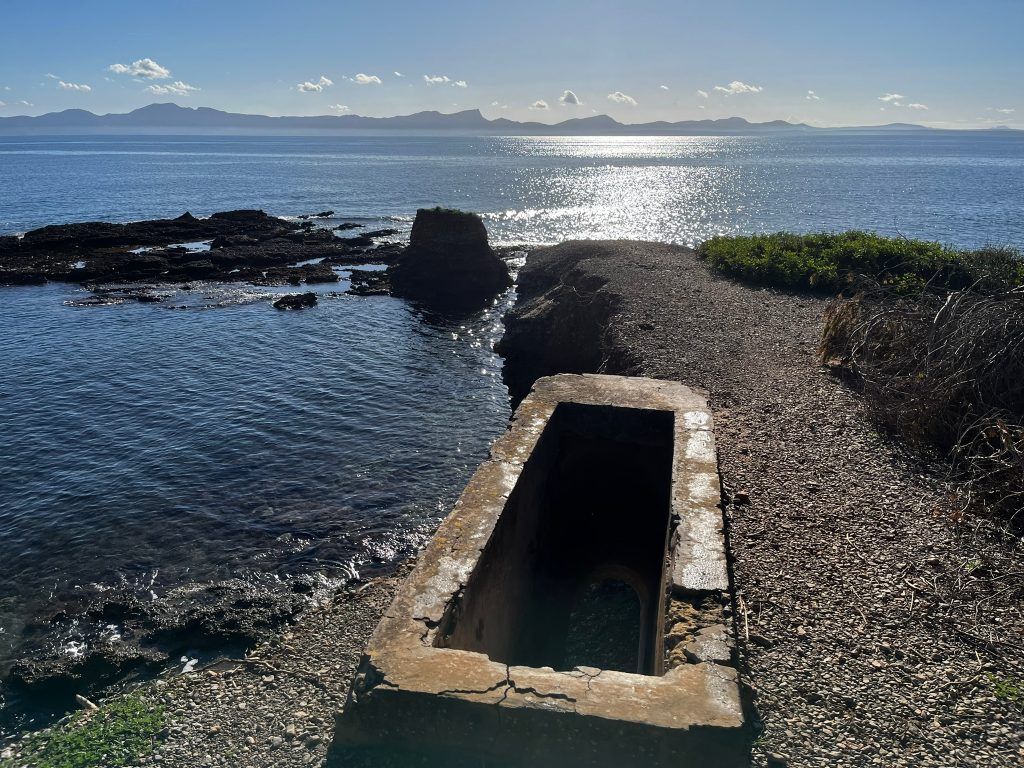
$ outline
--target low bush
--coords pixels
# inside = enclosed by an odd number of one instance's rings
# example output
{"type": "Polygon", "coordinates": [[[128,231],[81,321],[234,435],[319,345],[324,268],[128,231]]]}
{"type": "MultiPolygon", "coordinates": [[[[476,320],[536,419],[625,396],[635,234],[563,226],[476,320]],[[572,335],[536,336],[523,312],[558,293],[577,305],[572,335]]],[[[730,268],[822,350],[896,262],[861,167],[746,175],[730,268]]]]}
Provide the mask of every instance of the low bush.
{"type": "Polygon", "coordinates": [[[924,291],[911,298],[879,283],[861,283],[855,296],[836,298],[826,310],[821,350],[822,362],[848,372],[864,392],[868,406],[879,421],[917,446],[936,448],[951,459],[953,478],[961,482],[964,506],[980,506],[1015,519],[1024,505],[1024,287],[1000,290],[980,289],[976,286],[948,292],[924,291]]]}
{"type": "Polygon", "coordinates": [[[859,277],[867,277],[905,296],[931,289],[954,290],[977,287],[988,291],[1009,288],[1024,283],[1024,262],[1016,250],[1005,248],[990,248],[974,251],[958,251],[933,242],[885,237],[870,232],[851,231],[840,233],[795,234],[791,233],[714,237],[698,246],[697,252],[712,268],[738,279],[759,284],[796,289],[813,289],[834,292],[847,290],[859,277]]]}

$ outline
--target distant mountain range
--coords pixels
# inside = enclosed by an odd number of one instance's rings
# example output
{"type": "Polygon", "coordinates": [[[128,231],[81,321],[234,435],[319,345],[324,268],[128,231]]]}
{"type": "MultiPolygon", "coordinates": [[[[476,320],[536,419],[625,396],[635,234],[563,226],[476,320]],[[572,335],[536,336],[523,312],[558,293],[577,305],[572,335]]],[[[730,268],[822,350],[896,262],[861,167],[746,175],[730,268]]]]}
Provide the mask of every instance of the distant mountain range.
{"type": "Polygon", "coordinates": [[[73,109],[36,116],[16,116],[0,118],[0,133],[35,134],[84,132],[89,133],[112,133],[170,131],[178,133],[276,133],[385,130],[392,131],[453,132],[479,134],[574,135],[730,135],[780,133],[810,133],[824,131],[929,131],[934,129],[912,124],[894,123],[886,125],[842,128],[822,128],[779,120],[755,123],[736,117],[711,120],[665,121],[631,124],[621,123],[607,115],[568,119],[553,125],[536,122],[520,122],[503,118],[487,119],[476,109],[445,114],[432,110],[396,117],[366,117],[355,115],[287,116],[277,117],[226,112],[206,107],[192,108],[170,103],[155,103],[127,113],[98,115],[81,109],[73,109]]]}

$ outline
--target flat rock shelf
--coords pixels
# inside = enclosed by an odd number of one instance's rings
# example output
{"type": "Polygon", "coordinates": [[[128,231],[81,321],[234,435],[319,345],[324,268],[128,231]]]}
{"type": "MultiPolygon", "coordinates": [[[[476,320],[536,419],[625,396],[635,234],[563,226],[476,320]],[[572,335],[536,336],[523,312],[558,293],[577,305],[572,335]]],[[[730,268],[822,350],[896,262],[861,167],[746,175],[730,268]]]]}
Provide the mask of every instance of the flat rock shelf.
{"type": "Polygon", "coordinates": [[[337,727],[334,749],[338,757],[409,754],[451,765],[465,759],[503,765],[618,766],[747,765],[749,744],[734,663],[723,519],[712,419],[705,395],[675,382],[599,375],[560,375],[539,380],[426,549],[370,639],[337,727]]]}

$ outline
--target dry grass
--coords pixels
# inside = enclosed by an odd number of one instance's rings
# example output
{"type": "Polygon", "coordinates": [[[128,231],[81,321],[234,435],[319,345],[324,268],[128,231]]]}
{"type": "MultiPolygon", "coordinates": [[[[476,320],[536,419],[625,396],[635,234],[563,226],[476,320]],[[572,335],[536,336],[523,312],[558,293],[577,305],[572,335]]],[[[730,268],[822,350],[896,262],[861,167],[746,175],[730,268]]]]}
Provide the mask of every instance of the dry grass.
{"type": "Polygon", "coordinates": [[[1016,519],[1024,505],[1024,287],[1008,290],[979,285],[947,293],[924,291],[910,298],[872,281],[863,281],[853,298],[838,297],[827,309],[821,349],[822,361],[847,373],[859,384],[877,420],[913,444],[937,449],[951,459],[953,479],[958,482],[964,507],[982,507],[1016,519]]]}

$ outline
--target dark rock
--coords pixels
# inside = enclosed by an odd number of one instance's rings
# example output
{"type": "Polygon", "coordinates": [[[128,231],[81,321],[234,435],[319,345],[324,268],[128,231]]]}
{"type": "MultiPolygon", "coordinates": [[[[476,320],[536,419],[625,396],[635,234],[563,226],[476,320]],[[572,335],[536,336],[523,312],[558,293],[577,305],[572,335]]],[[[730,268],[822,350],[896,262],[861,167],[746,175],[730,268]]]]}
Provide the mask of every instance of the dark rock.
{"type": "Polygon", "coordinates": [[[618,246],[617,242],[572,241],[532,251],[518,277],[516,307],[506,316],[506,331],[495,350],[505,359],[503,375],[514,404],[519,402],[538,378],[558,373],[585,373],[608,370],[628,374],[638,370],[638,363],[627,350],[615,344],[615,336],[607,331],[620,305],[619,298],[606,290],[606,281],[580,267],[590,259],[618,246]]]}
{"type": "Polygon", "coordinates": [[[141,667],[150,667],[167,661],[168,656],[157,649],[147,649],[129,642],[99,642],[80,655],[43,656],[18,660],[12,667],[7,679],[12,684],[39,696],[62,697],[72,698],[78,690],[91,691],[108,684],[141,667]]]}
{"type": "Polygon", "coordinates": [[[0,269],[0,285],[8,285],[12,286],[23,285],[40,285],[47,282],[47,278],[43,273],[30,269],[0,269]]]}
{"type": "Polygon", "coordinates": [[[272,303],[275,309],[286,310],[300,309],[312,307],[317,304],[317,297],[315,293],[309,292],[301,294],[289,294],[281,297],[272,303]]]}
{"type": "Polygon", "coordinates": [[[362,233],[362,236],[368,238],[380,238],[393,236],[399,234],[399,230],[391,228],[386,228],[382,229],[374,230],[362,233]]]}
{"type": "Polygon", "coordinates": [[[338,274],[334,272],[329,264],[319,263],[318,264],[306,265],[301,268],[303,278],[307,284],[336,282],[340,279],[338,274]]]}
{"type": "Polygon", "coordinates": [[[352,295],[365,296],[390,295],[390,285],[386,271],[364,270],[352,269],[350,275],[351,286],[348,293],[352,295]]]}
{"type": "Polygon", "coordinates": [[[187,279],[191,280],[200,279],[205,279],[213,276],[218,270],[211,260],[207,259],[203,259],[186,262],[175,269],[175,279],[187,279]]]}
{"type": "Polygon", "coordinates": [[[439,309],[468,309],[482,306],[512,283],[506,266],[493,252],[488,243],[486,229],[478,215],[458,211],[437,208],[418,210],[413,227],[410,243],[388,272],[393,294],[439,309]]]}
{"type": "Polygon", "coordinates": [[[343,231],[357,228],[361,228],[366,225],[350,222],[345,222],[333,228],[336,231],[343,231]]]}

